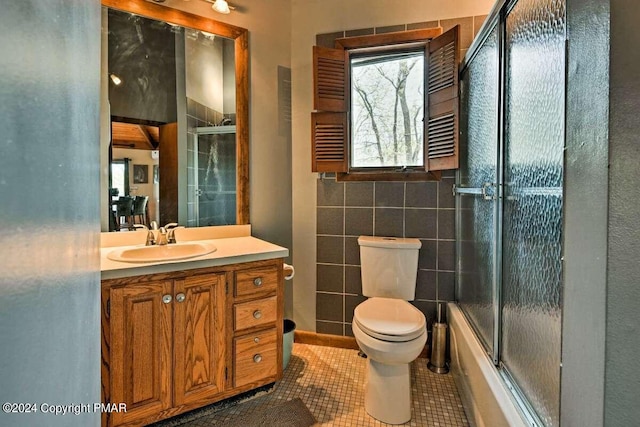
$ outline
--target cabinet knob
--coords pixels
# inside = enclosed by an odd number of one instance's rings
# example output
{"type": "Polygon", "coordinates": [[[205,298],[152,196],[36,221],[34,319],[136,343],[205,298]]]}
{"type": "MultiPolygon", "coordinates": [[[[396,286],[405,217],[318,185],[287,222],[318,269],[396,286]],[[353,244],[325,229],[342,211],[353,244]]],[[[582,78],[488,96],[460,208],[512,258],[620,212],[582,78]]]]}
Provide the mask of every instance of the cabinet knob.
{"type": "Polygon", "coordinates": [[[254,355],[253,359],[255,363],[260,363],[262,360],[262,356],[259,354],[255,354],[257,355],[254,355]]]}
{"type": "Polygon", "coordinates": [[[178,293],[175,298],[178,303],[180,303],[184,301],[185,299],[186,298],[184,293],[178,293]]]}
{"type": "Polygon", "coordinates": [[[262,314],[260,310],[257,310],[253,312],[253,317],[256,319],[260,319],[262,316],[262,314]]]}
{"type": "Polygon", "coordinates": [[[164,294],[162,298],[163,303],[168,304],[172,301],[172,296],[168,294],[164,294]]]}
{"type": "Polygon", "coordinates": [[[259,337],[255,337],[254,339],[254,343],[258,343],[260,342],[260,338],[259,337]]]}
{"type": "Polygon", "coordinates": [[[253,282],[256,287],[258,287],[262,285],[262,278],[260,277],[256,277],[258,278],[255,278],[253,282]]]}

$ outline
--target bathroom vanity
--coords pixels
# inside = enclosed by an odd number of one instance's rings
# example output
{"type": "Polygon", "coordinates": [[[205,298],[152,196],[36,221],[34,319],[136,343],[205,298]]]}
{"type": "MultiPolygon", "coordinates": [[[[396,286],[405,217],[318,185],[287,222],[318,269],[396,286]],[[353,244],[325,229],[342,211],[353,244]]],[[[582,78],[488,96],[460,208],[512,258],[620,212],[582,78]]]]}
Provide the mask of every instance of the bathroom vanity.
{"type": "MultiPolygon", "coordinates": [[[[184,238],[215,245],[216,251],[201,256],[167,262],[135,263],[109,260],[108,255],[129,248],[140,248],[144,245],[105,246],[104,237],[101,251],[102,273],[101,307],[102,317],[102,397],[104,403],[125,403],[128,411],[103,414],[102,426],[135,426],[144,425],[213,403],[276,381],[282,377],[282,344],[284,303],[283,286],[283,258],[288,255],[288,250],[250,236],[250,225],[178,230],[178,246],[184,238]],[[219,234],[220,229],[233,232],[219,234]]],[[[143,232],[136,232],[127,234],[143,236],[143,232]]]]}

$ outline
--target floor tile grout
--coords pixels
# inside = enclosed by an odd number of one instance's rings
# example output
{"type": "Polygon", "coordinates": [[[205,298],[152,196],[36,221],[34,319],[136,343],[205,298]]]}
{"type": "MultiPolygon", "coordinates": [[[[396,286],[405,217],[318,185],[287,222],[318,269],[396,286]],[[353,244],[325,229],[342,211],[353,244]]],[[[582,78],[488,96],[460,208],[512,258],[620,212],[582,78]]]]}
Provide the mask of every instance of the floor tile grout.
{"type": "MultiPolygon", "coordinates": [[[[374,419],[365,412],[363,395],[366,372],[366,359],[359,357],[357,350],[353,350],[294,343],[292,358],[282,380],[277,383],[272,391],[247,401],[212,413],[208,412],[200,418],[181,425],[185,427],[202,427],[216,425],[223,425],[228,421],[254,411],[259,411],[270,406],[300,397],[318,422],[317,426],[389,426],[374,419]]],[[[451,374],[443,375],[432,373],[427,367],[427,359],[419,359],[411,364],[412,390],[412,420],[404,425],[411,426],[460,427],[469,425],[456,387],[451,374]]]]}

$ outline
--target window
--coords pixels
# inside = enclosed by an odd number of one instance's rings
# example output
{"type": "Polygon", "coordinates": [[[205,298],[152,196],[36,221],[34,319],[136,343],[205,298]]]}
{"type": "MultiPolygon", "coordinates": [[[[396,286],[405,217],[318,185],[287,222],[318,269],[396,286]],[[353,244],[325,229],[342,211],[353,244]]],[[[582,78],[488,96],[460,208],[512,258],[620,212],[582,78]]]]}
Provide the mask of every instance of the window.
{"type": "Polygon", "coordinates": [[[458,86],[458,26],[441,35],[441,28],[338,39],[335,49],[314,46],[314,109],[312,116],[312,170],[316,172],[338,172],[338,180],[419,180],[438,179],[440,170],[458,168],[457,118],[458,86]]]}
{"type": "Polygon", "coordinates": [[[424,49],[419,51],[397,52],[360,56],[352,55],[350,59],[351,114],[350,119],[350,168],[390,167],[394,168],[424,165],[423,146],[424,85],[424,49]]]}

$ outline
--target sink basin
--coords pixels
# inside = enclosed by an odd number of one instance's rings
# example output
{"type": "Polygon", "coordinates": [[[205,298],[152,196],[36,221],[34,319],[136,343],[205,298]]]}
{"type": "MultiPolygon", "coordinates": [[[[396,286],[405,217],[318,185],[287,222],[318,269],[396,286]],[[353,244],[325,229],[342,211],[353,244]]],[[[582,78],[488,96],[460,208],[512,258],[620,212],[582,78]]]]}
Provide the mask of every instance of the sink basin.
{"type": "Polygon", "coordinates": [[[132,248],[114,250],[107,254],[107,258],[115,261],[136,263],[155,262],[186,259],[205,255],[216,251],[216,246],[210,243],[193,243],[181,243],[156,246],[144,246],[132,248]]]}

